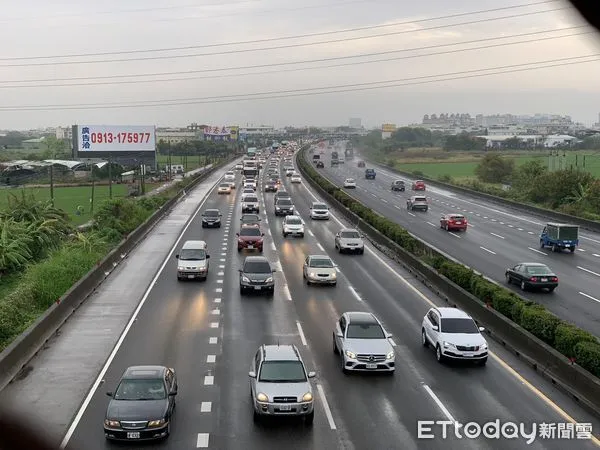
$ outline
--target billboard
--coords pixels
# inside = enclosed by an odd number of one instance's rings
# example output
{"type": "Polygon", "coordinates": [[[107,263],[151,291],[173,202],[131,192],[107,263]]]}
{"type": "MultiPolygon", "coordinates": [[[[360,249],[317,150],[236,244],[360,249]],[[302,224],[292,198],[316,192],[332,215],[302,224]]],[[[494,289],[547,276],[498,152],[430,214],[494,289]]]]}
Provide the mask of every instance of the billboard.
{"type": "Polygon", "coordinates": [[[156,147],[154,126],[121,126],[99,125],[78,125],[77,138],[79,154],[102,152],[138,152],[145,151],[154,152],[156,147]]]}
{"type": "Polygon", "coordinates": [[[396,131],[396,125],[394,124],[383,124],[382,127],[382,132],[385,132],[392,133],[396,131]]]}
{"type": "Polygon", "coordinates": [[[217,141],[223,141],[232,142],[238,140],[239,128],[238,126],[206,126],[203,131],[204,137],[206,140],[217,141]]]}

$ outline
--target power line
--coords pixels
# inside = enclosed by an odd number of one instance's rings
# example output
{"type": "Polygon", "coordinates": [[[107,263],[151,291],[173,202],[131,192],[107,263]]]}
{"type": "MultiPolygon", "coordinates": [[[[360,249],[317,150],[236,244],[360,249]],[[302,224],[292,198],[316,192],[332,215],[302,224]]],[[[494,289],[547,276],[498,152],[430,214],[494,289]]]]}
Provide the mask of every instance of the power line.
{"type": "Polygon", "coordinates": [[[310,88],[260,92],[247,94],[235,94],[194,98],[180,99],[148,100],[132,102],[124,104],[112,103],[23,106],[0,106],[0,111],[21,111],[64,110],[75,109],[79,110],[98,109],[131,108],[158,106],[171,106],[229,102],[243,100],[253,100],[290,97],[302,95],[313,95],[331,93],[350,92],[403,86],[417,84],[422,84],[493,75],[518,72],[600,61],[600,53],[595,54],[508,65],[454,72],[397,79],[310,88]],[[535,67],[526,67],[537,64],[546,64],[545,66],[535,67]],[[430,78],[446,77],[434,81],[430,78]],[[584,58],[595,58],[582,61],[576,61],[584,58]]]}
{"type": "MultiPolygon", "coordinates": [[[[104,81],[92,82],[80,82],[57,84],[11,85],[0,85],[0,89],[10,89],[58,87],[113,85],[185,81],[204,79],[227,78],[278,73],[324,69],[394,61],[457,53],[531,43],[565,38],[589,34],[594,32],[590,30],[578,33],[524,40],[513,42],[494,44],[461,49],[457,49],[414,55],[403,56],[363,61],[358,61],[336,64],[265,71],[215,75],[141,80],[104,81]]],[[[416,48],[347,56],[279,63],[273,63],[241,67],[214,69],[205,69],[181,72],[173,72],[169,74],[184,74],[204,72],[213,72],[227,70],[237,70],[245,68],[255,68],[285,66],[318,62],[323,62],[377,55],[408,52],[413,51],[497,40],[565,30],[551,30],[467,41],[448,44],[442,44],[416,48]]],[[[111,79],[123,77],[144,76],[160,76],[165,74],[153,74],[95,77],[82,77],[78,79],[111,79]]],[[[34,82],[21,80],[17,83],[34,82]]],[[[582,28],[585,26],[578,26],[570,28],[582,28]]],[[[68,78],[64,80],[74,80],[68,78]]]]}
{"type": "MultiPolygon", "coordinates": [[[[120,55],[188,50],[237,45],[244,45],[322,36],[392,27],[453,18],[520,8],[555,2],[559,0],[546,0],[523,5],[515,5],[506,7],[475,11],[415,20],[368,26],[314,33],[249,40],[179,47],[108,52],[83,53],[75,54],[17,57],[1,57],[0,61],[43,60],[47,59],[120,55]]],[[[406,30],[396,33],[350,38],[340,40],[301,44],[296,44],[292,46],[313,45],[324,43],[340,42],[348,40],[385,36],[410,32],[430,30],[461,25],[478,23],[539,14],[568,9],[572,9],[571,5],[553,9],[485,19],[461,23],[425,28],[418,30],[406,30]]],[[[79,62],[59,62],[56,64],[74,64],[79,62]]],[[[104,62],[114,62],[112,61],[87,61],[87,63],[104,62]]],[[[2,65],[2,67],[12,67],[20,65],[2,65]]],[[[212,54],[199,54],[193,56],[207,56],[212,54]]],[[[249,49],[241,51],[255,51],[261,49],[249,49]]],[[[140,60],[141,59],[115,60],[120,61],[140,60]]],[[[225,51],[217,54],[229,53],[225,51]]],[[[26,64],[30,65],[43,65],[41,64],[26,64]]],[[[290,48],[288,47],[274,47],[278,48],[290,48]]],[[[158,58],[169,57],[165,55],[158,58]]]]}

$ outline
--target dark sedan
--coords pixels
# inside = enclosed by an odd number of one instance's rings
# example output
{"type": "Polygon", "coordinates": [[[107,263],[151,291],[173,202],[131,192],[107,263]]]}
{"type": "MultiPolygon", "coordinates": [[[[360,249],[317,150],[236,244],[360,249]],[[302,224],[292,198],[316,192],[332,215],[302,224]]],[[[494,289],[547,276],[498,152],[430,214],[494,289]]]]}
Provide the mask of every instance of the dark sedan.
{"type": "Polygon", "coordinates": [[[162,366],[133,366],[126,369],[119,382],[115,392],[106,392],[111,398],[108,406],[104,422],[104,431],[106,439],[134,441],[158,439],[169,437],[171,427],[171,421],[175,406],[175,398],[178,388],[175,370],[162,366]]]}
{"type": "Polygon", "coordinates": [[[267,181],[264,186],[264,191],[267,192],[277,192],[278,189],[275,181],[267,181]]]}
{"type": "Polygon", "coordinates": [[[514,283],[518,284],[523,291],[530,289],[533,290],[547,289],[551,293],[558,285],[559,279],[548,266],[540,263],[532,263],[524,262],[507,269],[505,273],[507,283],[511,284],[514,283]]]}
{"type": "Polygon", "coordinates": [[[203,212],[202,217],[202,228],[212,227],[216,227],[221,228],[221,219],[222,215],[218,209],[208,209],[203,212]]]}
{"type": "Polygon", "coordinates": [[[240,277],[240,294],[244,294],[249,291],[256,292],[265,292],[270,295],[273,295],[275,283],[274,282],[273,274],[275,270],[271,268],[270,264],[267,258],[263,256],[250,256],[245,259],[242,269],[239,269],[240,277]]]}

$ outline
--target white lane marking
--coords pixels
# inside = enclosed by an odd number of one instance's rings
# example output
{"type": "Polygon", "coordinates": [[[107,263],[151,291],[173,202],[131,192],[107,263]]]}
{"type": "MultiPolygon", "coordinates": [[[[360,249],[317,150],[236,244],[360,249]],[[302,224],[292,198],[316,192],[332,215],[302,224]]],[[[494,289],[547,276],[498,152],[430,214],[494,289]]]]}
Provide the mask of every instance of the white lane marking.
{"type": "Polygon", "coordinates": [[[201,402],[201,412],[211,412],[212,408],[212,402],[201,402]]]}
{"type": "Polygon", "coordinates": [[[221,298],[215,298],[214,301],[216,303],[221,303],[221,298]]]}
{"type": "Polygon", "coordinates": [[[580,248],[576,249],[581,252],[585,252],[586,250],[580,248]]]}
{"type": "Polygon", "coordinates": [[[423,386],[426,391],[434,401],[442,412],[446,417],[451,422],[455,423],[456,421],[452,415],[449,411],[437,396],[428,385],[423,385],[423,386]]]}
{"type": "Polygon", "coordinates": [[[289,288],[289,287],[286,282],[283,286],[284,294],[288,301],[292,301],[292,297],[289,288]]]}
{"type": "Polygon", "coordinates": [[[216,361],[216,355],[207,355],[207,359],[206,362],[209,363],[215,363],[216,361]]]}
{"type": "Polygon", "coordinates": [[[514,226],[509,224],[508,227],[513,228],[514,228],[514,226]]]}
{"type": "Polygon", "coordinates": [[[490,232],[490,234],[501,239],[505,239],[506,238],[502,236],[492,232],[490,232]]]}
{"type": "Polygon", "coordinates": [[[274,243],[275,242],[271,242],[270,245],[272,251],[276,251],[276,247],[274,243]]]}
{"type": "Polygon", "coordinates": [[[487,219],[488,219],[488,216],[485,216],[482,218],[487,219]]]}
{"type": "Polygon", "coordinates": [[[363,302],[362,298],[360,296],[356,290],[351,286],[348,286],[348,287],[351,292],[358,300],[358,301],[363,302]]]}
{"type": "Polygon", "coordinates": [[[528,230],[528,234],[533,235],[536,233],[529,231],[528,230]]]}
{"type": "Polygon", "coordinates": [[[218,271],[217,276],[224,276],[224,272],[222,271],[220,272],[219,273],[218,271]]]}
{"type": "Polygon", "coordinates": [[[226,262],[226,259],[224,258],[220,258],[220,262],[226,262]]]}
{"type": "Polygon", "coordinates": [[[217,308],[217,309],[212,310],[211,313],[213,315],[219,315],[220,313],[220,309],[217,308]]]}
{"type": "Polygon", "coordinates": [[[209,344],[217,344],[218,342],[218,338],[216,337],[210,337],[209,340],[209,344]]]}
{"type": "Polygon", "coordinates": [[[225,252],[221,253],[221,256],[227,256],[227,254],[228,253],[225,252]]]}
{"type": "Polygon", "coordinates": [[[165,268],[186,232],[191,225],[214,190],[215,185],[208,191],[206,196],[200,203],[181,232],[150,284],[139,303],[109,356],[103,367],[70,425],[60,445],[61,450],[66,447],[75,431],[92,399],[105,376],[116,355],[127,336],[132,326],[136,321],[139,313],[165,268]]]}
{"type": "Polygon", "coordinates": [[[307,342],[301,325],[299,321],[296,321],[297,328],[300,336],[301,341],[304,346],[307,346],[307,342]]]}
{"type": "Polygon", "coordinates": [[[494,222],[497,222],[497,220],[495,219],[490,219],[494,222]]]}
{"type": "Polygon", "coordinates": [[[215,292],[220,293],[222,293],[223,289],[222,291],[222,288],[217,288],[216,287],[215,292]]]}
{"type": "Polygon", "coordinates": [[[456,238],[462,239],[460,238],[462,237],[458,235],[453,232],[449,232],[447,233],[455,237],[456,238]]]}
{"type": "Polygon", "coordinates": [[[218,322],[211,322],[210,324],[210,328],[218,328],[219,324],[218,322]]]}
{"type": "Polygon", "coordinates": [[[321,251],[325,251],[325,250],[321,244],[319,243],[317,243],[317,245],[321,251]]]}
{"type": "Polygon", "coordinates": [[[408,214],[414,217],[416,217],[416,215],[410,212],[408,212],[408,214]]]}
{"type": "Polygon", "coordinates": [[[401,209],[401,207],[397,205],[394,205],[395,208],[400,209],[401,209]]]}
{"type": "Polygon", "coordinates": [[[218,284],[222,284],[225,282],[221,279],[217,279],[219,280],[216,280],[218,284]]]}
{"type": "Polygon", "coordinates": [[[518,231],[524,231],[523,228],[518,228],[518,231]]]}
{"type": "Polygon", "coordinates": [[[590,299],[599,303],[600,303],[600,300],[593,297],[585,293],[581,292],[579,292],[579,294],[590,299]]]}
{"type": "Polygon", "coordinates": [[[491,254],[494,254],[495,256],[496,253],[484,247],[480,246],[480,250],[481,249],[491,254]]]}
{"type": "Polygon", "coordinates": [[[475,225],[471,223],[466,224],[470,227],[475,227],[475,225]]]}
{"type": "Polygon", "coordinates": [[[385,203],[387,203],[389,202],[385,199],[381,198],[381,201],[385,203]]]}
{"type": "Polygon", "coordinates": [[[371,194],[372,196],[376,198],[377,197],[376,194],[372,193],[371,194]]]}
{"type": "Polygon", "coordinates": [[[437,227],[437,225],[433,223],[429,222],[426,223],[434,227],[437,227]]]}
{"type": "Polygon", "coordinates": [[[596,257],[600,258],[600,254],[598,254],[594,253],[593,256],[596,257]]]}
{"type": "Polygon", "coordinates": [[[579,269],[594,275],[600,277],[600,274],[596,272],[590,270],[580,266],[575,266],[579,269]]]}
{"type": "Polygon", "coordinates": [[[543,255],[548,256],[548,254],[537,249],[530,247],[527,248],[532,251],[543,255]]]}
{"type": "Polygon", "coordinates": [[[504,225],[504,222],[498,222],[502,225],[504,225]]]}
{"type": "Polygon", "coordinates": [[[600,244],[600,241],[587,237],[583,236],[580,236],[581,240],[582,239],[588,240],[593,242],[598,243],[600,244]]]}
{"type": "Polygon", "coordinates": [[[398,346],[397,345],[393,339],[391,338],[389,338],[389,340],[390,344],[394,347],[398,346]]]}
{"type": "Polygon", "coordinates": [[[198,433],[197,440],[197,448],[208,448],[209,444],[209,433],[198,433]]]}
{"type": "Polygon", "coordinates": [[[309,229],[310,230],[307,230],[309,235],[313,237],[315,236],[313,232],[309,229]]]}
{"type": "Polygon", "coordinates": [[[329,425],[332,430],[336,430],[337,428],[333,418],[333,416],[327,400],[325,394],[324,390],[321,384],[317,384],[317,389],[322,402],[329,425]]]}
{"type": "Polygon", "coordinates": [[[210,375],[208,375],[204,377],[204,385],[213,385],[214,383],[214,376],[210,375]]]}

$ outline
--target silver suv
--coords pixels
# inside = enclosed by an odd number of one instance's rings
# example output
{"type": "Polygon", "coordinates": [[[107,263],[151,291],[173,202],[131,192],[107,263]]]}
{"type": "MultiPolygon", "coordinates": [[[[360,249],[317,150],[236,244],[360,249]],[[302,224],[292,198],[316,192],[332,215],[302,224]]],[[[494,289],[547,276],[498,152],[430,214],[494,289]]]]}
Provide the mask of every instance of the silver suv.
{"type": "Polygon", "coordinates": [[[424,196],[412,196],[411,198],[407,200],[407,208],[409,211],[420,210],[424,211],[428,211],[428,202],[426,197],[424,196]]]}
{"type": "Polygon", "coordinates": [[[249,375],[250,379],[250,387],[255,423],[265,416],[295,416],[304,418],[306,425],[312,425],[314,418],[313,392],[309,379],[315,377],[315,372],[307,372],[304,364],[296,345],[261,345],[251,362],[249,375]]]}
{"type": "Polygon", "coordinates": [[[345,252],[355,252],[360,254],[364,254],[364,242],[362,236],[360,232],[354,229],[344,228],[335,235],[335,241],[334,243],[335,247],[340,253],[345,252]]]}

